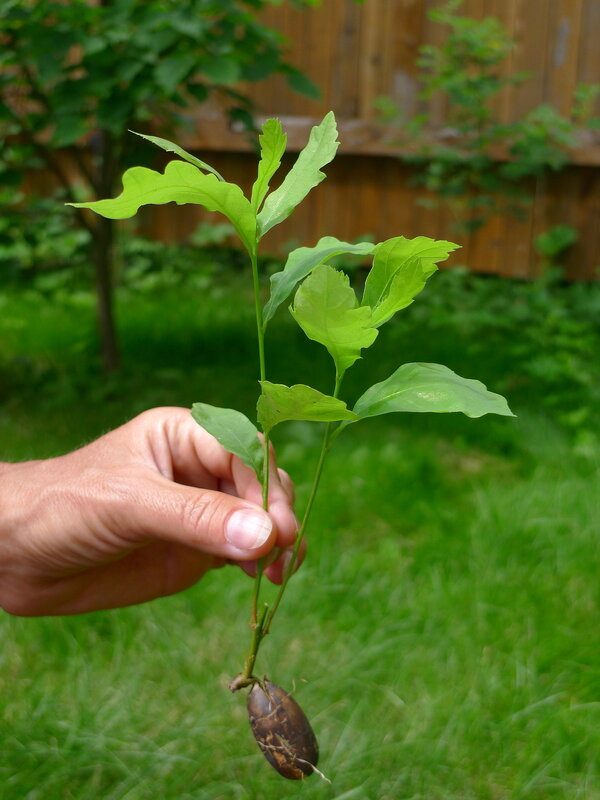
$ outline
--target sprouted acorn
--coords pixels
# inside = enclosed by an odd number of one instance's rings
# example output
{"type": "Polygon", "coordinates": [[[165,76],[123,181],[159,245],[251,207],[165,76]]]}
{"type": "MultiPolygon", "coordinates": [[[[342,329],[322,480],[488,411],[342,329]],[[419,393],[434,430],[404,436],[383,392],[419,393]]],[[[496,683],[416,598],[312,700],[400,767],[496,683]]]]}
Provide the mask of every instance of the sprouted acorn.
{"type": "Polygon", "coordinates": [[[315,773],[319,755],[318,744],[314,733],[306,716],[298,704],[289,693],[267,680],[255,682],[248,696],[247,705],[250,725],[256,740],[269,763],[283,776],[292,780],[301,780],[315,773]]]}
{"type": "Polygon", "coordinates": [[[399,235],[378,244],[366,241],[351,244],[326,235],[315,246],[293,249],[282,270],[271,276],[271,293],[263,307],[258,254],[262,237],[289,216],[296,205],[325,177],[321,169],[334,158],[339,144],[334,114],[330,111],[311,132],[309,141],[282,182],[271,192],[270,183],[286,149],[286,137],[278,120],[266,120],[259,140],[261,151],[257,177],[249,199],[238,185],[227,182],[212,168],[174,143],[157,137],[139,135],[180,158],[169,163],[163,173],[143,167],[133,167],[123,175],[123,191],[117,198],[70,205],[94,210],[110,219],[129,219],[143,204],[195,203],[225,215],[234,226],[249,254],[253,281],[261,393],[257,405],[257,422],[263,433],[261,442],[257,425],[238,410],[197,403],[192,407],[192,418],[257,475],[262,485],[263,507],[268,510],[270,434],[275,426],[286,421],[326,423],[319,457],[302,521],[297,533],[292,556],[272,604],[262,603],[262,577],[267,561],[258,560],[251,603],[251,640],[243,671],[230,682],[232,692],[251,686],[247,707],[254,735],[266,758],[280,774],[297,781],[317,771],[318,744],[305,715],[289,694],[267,680],[257,681],[254,664],[262,641],[269,631],[299,556],[327,454],[337,438],[351,423],[392,412],[462,412],[471,418],[490,413],[512,416],[505,399],[474,380],[462,378],[441,364],[405,363],[383,381],[367,388],[350,411],[340,394],[344,374],[377,339],[380,327],[412,302],[437,268],[459,245],[422,236],[411,239],[399,235]],[[269,322],[294,291],[290,313],[307,336],[325,347],[335,363],[335,380],[331,396],[303,383],[288,386],[267,380],[265,333],[269,322]],[[327,262],[337,255],[372,256],[373,260],[366,278],[362,298],[358,299],[347,274],[327,262]]]}

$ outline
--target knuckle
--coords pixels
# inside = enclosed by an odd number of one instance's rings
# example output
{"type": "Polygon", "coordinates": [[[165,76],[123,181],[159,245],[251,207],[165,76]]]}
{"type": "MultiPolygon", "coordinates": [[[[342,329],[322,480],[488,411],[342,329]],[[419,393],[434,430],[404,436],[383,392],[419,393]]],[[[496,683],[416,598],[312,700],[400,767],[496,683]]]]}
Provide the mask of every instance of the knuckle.
{"type": "Polygon", "coordinates": [[[159,406],[144,410],[136,416],[131,419],[127,424],[133,428],[138,428],[143,431],[167,424],[181,418],[189,416],[189,410],[178,407],[159,406]]]}
{"type": "Polygon", "coordinates": [[[154,422],[158,419],[161,419],[169,410],[168,408],[160,407],[152,407],[154,408],[147,409],[141,412],[132,419],[131,422],[136,423],[154,422]]]}
{"type": "Polygon", "coordinates": [[[196,533],[207,530],[211,525],[214,519],[218,502],[205,493],[196,497],[186,498],[181,507],[181,521],[184,529],[193,531],[196,533]]]}

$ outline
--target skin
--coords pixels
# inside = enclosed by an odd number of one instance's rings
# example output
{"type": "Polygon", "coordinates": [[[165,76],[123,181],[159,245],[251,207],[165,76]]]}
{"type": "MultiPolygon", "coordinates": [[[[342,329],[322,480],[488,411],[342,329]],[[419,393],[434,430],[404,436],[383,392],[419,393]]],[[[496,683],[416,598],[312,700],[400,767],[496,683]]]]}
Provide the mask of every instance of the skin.
{"type": "Polygon", "coordinates": [[[22,616],[73,614],[140,603],[181,591],[197,582],[207,571],[233,562],[252,575],[258,558],[267,557],[266,577],[279,584],[299,526],[292,510],[294,489],[287,473],[277,469],[273,451],[268,514],[262,509],[261,487],[254,472],[226,450],[191,418],[189,411],[179,408],[157,408],[146,412],[81,449],[53,459],[0,465],[0,606],[9,613],[22,616]],[[263,540],[260,544],[244,525],[249,515],[259,523],[263,540]]]}

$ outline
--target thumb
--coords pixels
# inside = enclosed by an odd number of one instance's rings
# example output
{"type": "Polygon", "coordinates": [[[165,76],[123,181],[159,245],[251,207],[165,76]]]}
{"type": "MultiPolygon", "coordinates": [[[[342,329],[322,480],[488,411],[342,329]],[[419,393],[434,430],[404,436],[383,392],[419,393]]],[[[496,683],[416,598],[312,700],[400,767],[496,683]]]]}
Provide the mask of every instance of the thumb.
{"type": "Polygon", "coordinates": [[[177,484],[157,475],[156,481],[149,482],[134,500],[138,531],[143,537],[177,542],[223,558],[238,560],[257,559],[270,551],[277,541],[277,530],[272,518],[261,506],[225,493],[177,484]]]}

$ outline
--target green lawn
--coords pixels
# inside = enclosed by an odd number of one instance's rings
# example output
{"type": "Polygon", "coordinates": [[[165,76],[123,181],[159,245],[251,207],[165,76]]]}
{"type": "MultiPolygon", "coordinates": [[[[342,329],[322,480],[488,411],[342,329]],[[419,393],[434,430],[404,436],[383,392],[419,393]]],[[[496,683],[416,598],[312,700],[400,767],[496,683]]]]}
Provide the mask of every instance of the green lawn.
{"type": "MultiPolygon", "coordinates": [[[[226,683],[240,669],[246,645],[251,581],[233,569],[219,571],[182,595],[139,607],[72,618],[24,619],[0,617],[0,797],[4,800],[266,800],[300,796],[326,800],[487,800],[600,798],[600,468],[592,425],[568,430],[556,420],[585,405],[568,385],[549,402],[536,399],[534,379],[506,373],[505,339],[513,350],[517,333],[508,329],[494,339],[453,328],[427,327],[416,313],[384,335],[347,385],[350,397],[406,360],[438,360],[507,394],[518,418],[469,420],[459,415],[395,415],[353,426],[332,451],[311,525],[308,558],[292,584],[261,654],[260,670],[295,692],[320,738],[321,766],[331,785],[314,776],[304,784],[288,783],[269,768],[250,735],[242,694],[230,695],[226,683]]],[[[124,348],[123,373],[109,380],[96,373],[92,307],[86,294],[43,302],[35,292],[0,295],[0,458],[6,460],[49,456],[73,448],[152,405],[203,401],[251,410],[257,388],[251,313],[239,288],[222,285],[210,293],[168,292],[120,296],[119,316],[124,348]]],[[[327,361],[282,315],[276,322],[269,350],[273,380],[313,382],[327,392],[331,387],[327,361]]],[[[280,460],[297,482],[301,510],[318,449],[318,430],[290,422],[276,439],[280,460]]],[[[598,381],[597,367],[590,366],[589,382],[598,381]]]]}

